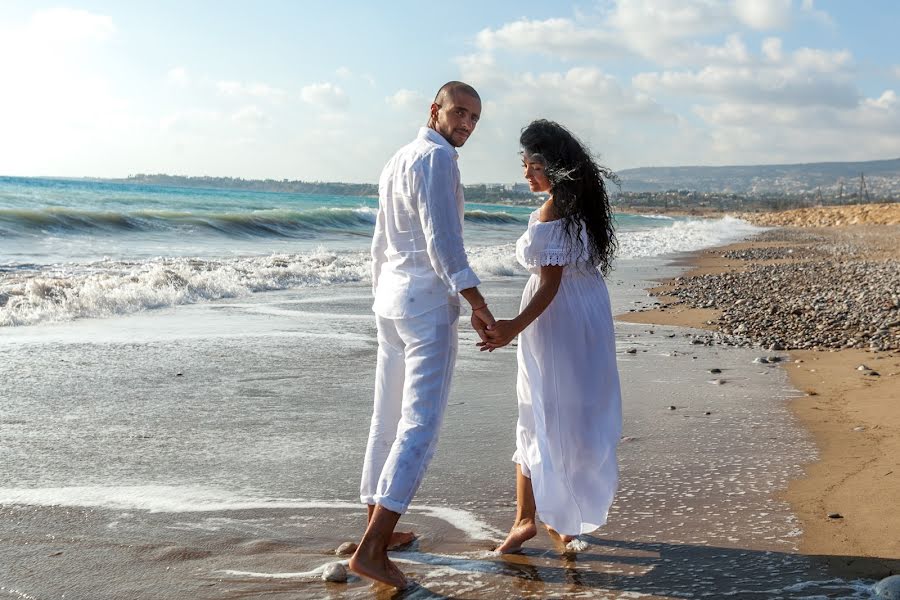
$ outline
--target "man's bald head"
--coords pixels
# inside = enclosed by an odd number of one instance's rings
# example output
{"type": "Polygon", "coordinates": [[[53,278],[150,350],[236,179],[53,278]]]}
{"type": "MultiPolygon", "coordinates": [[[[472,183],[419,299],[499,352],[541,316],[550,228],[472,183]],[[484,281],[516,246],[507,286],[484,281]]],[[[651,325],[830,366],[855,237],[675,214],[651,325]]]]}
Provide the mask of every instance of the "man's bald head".
{"type": "Polygon", "coordinates": [[[471,85],[458,81],[451,81],[444,84],[438,91],[434,100],[434,104],[442,105],[456,98],[458,94],[466,94],[480,101],[480,97],[477,91],[471,85]]]}

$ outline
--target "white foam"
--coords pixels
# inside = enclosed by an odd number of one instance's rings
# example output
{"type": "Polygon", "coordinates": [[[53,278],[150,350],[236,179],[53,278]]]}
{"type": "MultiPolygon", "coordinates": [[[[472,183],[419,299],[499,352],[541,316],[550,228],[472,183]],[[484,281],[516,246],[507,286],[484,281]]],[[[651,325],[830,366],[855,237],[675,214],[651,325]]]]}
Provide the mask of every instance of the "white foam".
{"type": "Polygon", "coordinates": [[[8,295],[6,306],[0,307],[0,326],[28,325],[48,321],[60,321],[89,317],[107,317],[146,310],[249,295],[258,292],[368,280],[371,260],[366,252],[335,253],[320,249],[307,254],[277,255],[219,260],[202,260],[186,258],[165,258],[133,263],[110,262],[24,274],[10,280],[0,291],[8,295]]]}
{"type": "Polygon", "coordinates": [[[509,276],[528,273],[518,262],[515,255],[515,245],[511,243],[493,246],[474,247],[466,250],[470,265],[477,274],[491,276],[509,276]]]}
{"type": "Polygon", "coordinates": [[[737,241],[766,230],[739,219],[732,217],[725,217],[721,219],[706,219],[674,220],[670,226],[634,231],[624,231],[618,234],[619,246],[618,256],[625,258],[649,257],[697,250],[737,241]]]}
{"type": "MultiPolygon", "coordinates": [[[[117,510],[143,510],[153,513],[182,513],[213,512],[264,509],[284,509],[305,510],[328,509],[362,511],[362,504],[351,502],[258,497],[220,489],[197,486],[175,486],[149,485],[145,486],[87,486],[44,488],[0,488],[0,505],[64,506],[71,507],[93,507],[117,510]]],[[[415,505],[410,508],[411,513],[421,514],[445,521],[471,538],[492,540],[502,533],[466,510],[443,506],[415,505]]]]}
{"type": "Polygon", "coordinates": [[[255,578],[308,581],[320,581],[323,573],[328,566],[336,562],[341,563],[344,567],[348,567],[348,560],[342,561],[332,561],[322,565],[310,571],[298,572],[292,572],[270,573],[246,571],[234,570],[221,570],[217,572],[229,576],[245,578],[255,578]]]}

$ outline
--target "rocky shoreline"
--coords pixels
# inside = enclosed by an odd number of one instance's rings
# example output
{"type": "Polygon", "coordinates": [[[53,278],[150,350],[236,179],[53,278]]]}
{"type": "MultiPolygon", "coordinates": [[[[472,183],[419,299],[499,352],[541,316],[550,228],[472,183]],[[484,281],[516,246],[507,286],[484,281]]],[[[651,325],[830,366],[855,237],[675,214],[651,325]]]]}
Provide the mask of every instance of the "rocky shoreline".
{"type": "Polygon", "coordinates": [[[736,267],[726,271],[684,276],[674,279],[663,293],[670,299],[660,310],[678,308],[711,309],[719,312],[719,317],[705,322],[717,331],[707,341],[739,346],[755,346],[770,350],[859,348],[880,351],[900,349],[900,261],[890,256],[900,237],[900,227],[889,226],[884,228],[863,228],[858,231],[781,229],[760,234],[749,247],[718,252],[720,258],[736,267]]]}

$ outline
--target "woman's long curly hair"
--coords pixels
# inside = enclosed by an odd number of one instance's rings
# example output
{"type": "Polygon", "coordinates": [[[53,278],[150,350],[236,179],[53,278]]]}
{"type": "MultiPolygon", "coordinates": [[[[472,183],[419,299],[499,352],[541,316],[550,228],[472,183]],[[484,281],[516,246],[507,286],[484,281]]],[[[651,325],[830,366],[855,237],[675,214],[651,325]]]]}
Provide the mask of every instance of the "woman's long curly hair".
{"type": "Polygon", "coordinates": [[[585,146],[567,129],[556,122],[541,119],[533,121],[521,131],[520,144],[524,158],[532,161],[536,158],[544,163],[545,173],[550,182],[554,208],[558,217],[562,219],[568,241],[583,247],[581,236],[582,223],[586,229],[590,259],[604,275],[609,273],[617,246],[610,203],[605,179],[618,184],[618,178],[612,171],[597,164],[585,146]]]}

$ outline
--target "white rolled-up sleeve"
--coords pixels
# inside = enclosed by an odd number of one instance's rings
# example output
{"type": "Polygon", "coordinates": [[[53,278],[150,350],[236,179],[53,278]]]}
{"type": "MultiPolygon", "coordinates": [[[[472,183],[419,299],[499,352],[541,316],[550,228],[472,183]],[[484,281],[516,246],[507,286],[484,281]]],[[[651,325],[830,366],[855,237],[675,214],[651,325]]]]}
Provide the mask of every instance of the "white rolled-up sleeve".
{"type": "Polygon", "coordinates": [[[436,272],[453,293],[478,286],[481,282],[469,265],[463,242],[462,222],[456,192],[459,181],[459,172],[453,156],[447,151],[435,150],[426,157],[422,164],[424,171],[421,175],[422,192],[419,196],[420,200],[419,215],[425,236],[428,255],[436,272]]]}

